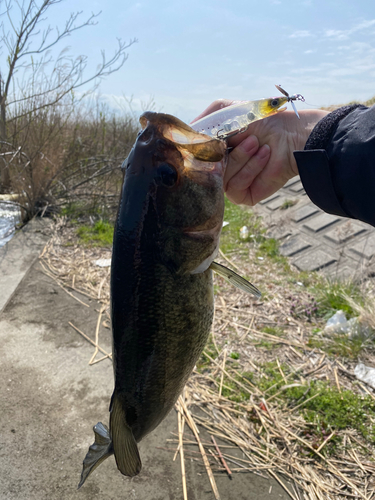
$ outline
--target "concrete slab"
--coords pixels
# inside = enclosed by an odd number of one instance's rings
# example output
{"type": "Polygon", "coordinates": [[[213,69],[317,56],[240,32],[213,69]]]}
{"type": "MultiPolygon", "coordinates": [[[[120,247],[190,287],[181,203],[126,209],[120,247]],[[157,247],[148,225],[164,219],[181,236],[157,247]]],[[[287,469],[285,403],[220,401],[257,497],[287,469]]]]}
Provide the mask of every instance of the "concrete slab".
{"type": "Polygon", "coordinates": [[[21,230],[17,232],[7,244],[0,248],[0,312],[14,292],[21,281],[30,268],[33,263],[40,253],[48,240],[49,236],[50,221],[47,219],[36,218],[31,221],[21,230]]]}
{"type": "Polygon", "coordinates": [[[303,186],[301,181],[296,181],[298,182],[294,183],[293,184],[289,189],[294,193],[302,193],[304,190],[303,186]]]}
{"type": "Polygon", "coordinates": [[[291,228],[286,228],[283,226],[275,226],[271,227],[267,232],[267,236],[278,240],[281,241],[283,240],[292,234],[293,234],[290,229],[291,228]]]}
{"type": "Polygon", "coordinates": [[[292,219],[293,221],[297,223],[319,212],[319,210],[315,205],[311,204],[307,204],[294,212],[292,219]]]}
{"type": "Polygon", "coordinates": [[[336,216],[331,215],[327,213],[323,213],[311,219],[303,224],[303,228],[304,227],[314,232],[318,232],[338,222],[339,222],[340,218],[336,216]]]}
{"type": "Polygon", "coordinates": [[[294,185],[301,181],[299,176],[296,176],[289,180],[283,187],[285,190],[285,188],[289,188],[294,185]]]}
{"type": "Polygon", "coordinates": [[[326,267],[332,264],[338,260],[336,257],[323,251],[319,249],[311,251],[292,261],[295,266],[300,270],[305,271],[316,271],[326,267]]]}
{"type": "Polygon", "coordinates": [[[311,244],[299,235],[294,235],[286,240],[280,247],[280,253],[285,256],[291,257],[298,253],[311,247],[311,244]]]}
{"type": "Polygon", "coordinates": [[[261,206],[262,205],[266,204],[272,201],[273,200],[274,200],[280,196],[280,195],[276,193],[267,198],[261,201],[260,202],[261,206]]]}
{"type": "Polygon", "coordinates": [[[355,236],[357,236],[365,232],[366,228],[362,225],[361,225],[354,221],[350,220],[342,224],[338,227],[334,228],[325,234],[324,237],[338,245],[346,242],[355,236]]]}
{"type": "Polygon", "coordinates": [[[371,259],[375,254],[375,236],[374,231],[365,238],[359,241],[350,247],[350,251],[362,258],[371,259]]]}
{"type": "MultiPolygon", "coordinates": [[[[166,442],[177,429],[176,413],[172,411],[159,427],[141,442],[140,447],[143,469],[140,475],[132,479],[126,478],[119,473],[112,456],[99,466],[81,489],[77,491],[83,459],[93,439],[92,426],[99,421],[108,422],[108,406],[113,387],[112,365],[108,359],[90,367],[88,363],[93,353],[93,347],[68,325],[69,320],[87,334],[93,336],[97,319],[97,304],[93,303],[86,309],[57,286],[55,282],[40,271],[39,263],[35,262],[0,315],[0,354],[1,358],[0,385],[1,410],[0,415],[0,498],[8,500],[116,500],[120,499],[139,500],[179,500],[183,499],[179,459],[173,462],[173,453],[161,449],[171,445],[166,442]]],[[[250,474],[234,474],[231,482],[226,475],[215,476],[222,499],[251,500],[289,500],[288,496],[277,482],[250,474]]],[[[186,470],[189,500],[213,500],[213,495],[205,469],[198,463],[186,458],[186,470]]],[[[104,347],[110,345],[110,331],[104,329],[99,334],[104,347]]]]}
{"type": "Polygon", "coordinates": [[[281,197],[276,197],[278,198],[271,201],[271,202],[267,204],[267,207],[268,209],[273,211],[279,209],[287,199],[287,198],[283,196],[281,197]]]}
{"type": "Polygon", "coordinates": [[[375,228],[358,220],[353,220],[325,213],[310,201],[306,203],[306,195],[299,177],[295,177],[287,182],[278,192],[255,206],[255,213],[262,216],[265,224],[268,228],[267,236],[273,237],[279,240],[281,244],[281,252],[291,258],[291,262],[296,264],[301,269],[316,270],[337,280],[352,278],[356,280],[362,279],[367,276],[373,278],[373,274],[368,268],[375,258],[375,228]],[[298,205],[287,210],[282,210],[282,202],[287,199],[298,199],[298,205]],[[295,237],[287,244],[286,236],[299,235],[310,244],[306,246],[302,243],[298,243],[295,237]],[[332,252],[333,260],[326,257],[328,252],[332,252]],[[363,263],[363,269],[358,268],[358,262],[363,263]],[[320,249],[328,250],[322,253],[320,249]]]}

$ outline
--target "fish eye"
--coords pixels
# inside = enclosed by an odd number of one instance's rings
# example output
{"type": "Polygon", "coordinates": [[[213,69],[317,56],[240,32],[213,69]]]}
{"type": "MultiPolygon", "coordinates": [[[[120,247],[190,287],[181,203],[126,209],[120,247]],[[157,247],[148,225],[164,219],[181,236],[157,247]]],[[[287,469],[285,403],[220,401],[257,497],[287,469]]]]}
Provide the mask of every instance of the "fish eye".
{"type": "Polygon", "coordinates": [[[279,100],[277,99],[273,99],[270,101],[270,105],[273,107],[275,107],[279,105],[279,100]]]}
{"type": "Polygon", "coordinates": [[[162,163],[158,165],[157,171],[156,182],[159,185],[163,185],[167,187],[173,187],[177,181],[178,175],[176,170],[174,166],[168,163],[162,163]]]}

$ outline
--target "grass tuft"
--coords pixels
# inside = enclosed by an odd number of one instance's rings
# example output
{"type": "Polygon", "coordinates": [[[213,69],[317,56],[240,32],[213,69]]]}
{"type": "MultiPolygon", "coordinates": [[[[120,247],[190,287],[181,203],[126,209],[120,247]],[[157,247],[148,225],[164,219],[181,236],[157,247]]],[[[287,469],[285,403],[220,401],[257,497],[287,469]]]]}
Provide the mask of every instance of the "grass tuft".
{"type": "Polygon", "coordinates": [[[339,310],[343,311],[348,319],[357,315],[351,304],[353,300],[358,304],[363,304],[363,296],[358,285],[350,281],[348,282],[335,282],[323,279],[316,285],[312,287],[318,304],[318,315],[326,320],[339,310]]]}
{"type": "Polygon", "coordinates": [[[102,247],[111,246],[113,241],[113,237],[114,229],[113,225],[107,222],[100,220],[93,225],[95,226],[88,226],[84,225],[80,226],[77,230],[77,235],[79,238],[81,243],[88,246],[98,246],[102,247]]]}
{"type": "Polygon", "coordinates": [[[297,200],[292,200],[286,199],[282,204],[280,207],[281,210],[285,210],[289,208],[294,206],[299,201],[297,200]]]}
{"type": "Polygon", "coordinates": [[[240,252],[245,249],[249,242],[256,242],[263,238],[264,231],[266,230],[262,227],[261,218],[257,216],[250,210],[233,204],[225,197],[225,207],[224,220],[230,223],[223,228],[220,241],[220,246],[224,253],[230,253],[233,251],[240,252]],[[248,227],[249,237],[242,239],[240,237],[240,229],[244,226],[248,227]]]}
{"type": "Polygon", "coordinates": [[[240,358],[240,354],[237,352],[232,352],[231,354],[230,352],[230,357],[235,360],[238,360],[240,358]]]}
{"type": "MultiPolygon", "coordinates": [[[[339,391],[325,382],[314,380],[296,387],[291,387],[282,392],[281,388],[285,386],[285,382],[279,370],[276,362],[270,362],[263,365],[265,376],[261,376],[256,382],[257,386],[263,391],[267,391],[268,397],[278,393],[278,397],[283,400],[292,408],[306,400],[306,404],[302,405],[299,410],[306,422],[312,424],[310,433],[321,437],[322,432],[330,433],[334,430],[341,430],[349,428],[355,429],[373,444],[375,443],[375,428],[370,415],[375,412],[375,401],[369,396],[363,396],[348,390],[339,391]]],[[[299,381],[298,373],[289,377],[288,384],[299,381]]],[[[285,375],[290,374],[290,368],[287,364],[281,366],[285,375]]],[[[333,450],[334,441],[330,445],[333,450]]]]}

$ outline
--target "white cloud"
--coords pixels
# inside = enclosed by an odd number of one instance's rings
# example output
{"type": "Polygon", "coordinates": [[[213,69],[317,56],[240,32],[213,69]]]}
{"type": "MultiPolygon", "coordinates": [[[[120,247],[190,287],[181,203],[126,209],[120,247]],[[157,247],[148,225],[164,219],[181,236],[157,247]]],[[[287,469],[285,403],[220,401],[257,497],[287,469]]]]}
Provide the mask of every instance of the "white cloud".
{"type": "Polygon", "coordinates": [[[326,30],[324,36],[331,39],[338,40],[344,40],[349,38],[352,34],[361,32],[367,30],[375,25],[375,19],[363,21],[359,23],[351,28],[347,30],[340,30],[332,29],[326,30]]]}
{"type": "Polygon", "coordinates": [[[314,36],[308,31],[306,30],[299,30],[289,35],[289,38],[305,38],[314,36]]]}

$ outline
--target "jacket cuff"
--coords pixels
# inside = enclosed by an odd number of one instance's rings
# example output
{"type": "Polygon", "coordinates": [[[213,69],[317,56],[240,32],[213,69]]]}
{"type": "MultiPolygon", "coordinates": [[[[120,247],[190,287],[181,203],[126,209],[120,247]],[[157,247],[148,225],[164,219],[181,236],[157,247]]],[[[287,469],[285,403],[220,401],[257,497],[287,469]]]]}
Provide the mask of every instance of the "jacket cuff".
{"type": "Polygon", "coordinates": [[[304,150],[324,150],[328,147],[340,121],[355,109],[362,105],[357,104],[350,105],[339,108],[325,116],[322,120],[319,121],[312,131],[307,141],[304,150]]]}
{"type": "Polygon", "coordinates": [[[316,150],[295,151],[294,155],[297,162],[300,176],[303,185],[306,192],[314,204],[326,212],[340,216],[347,217],[347,215],[342,208],[335,191],[332,179],[327,152],[323,149],[314,149],[316,150]]]}

